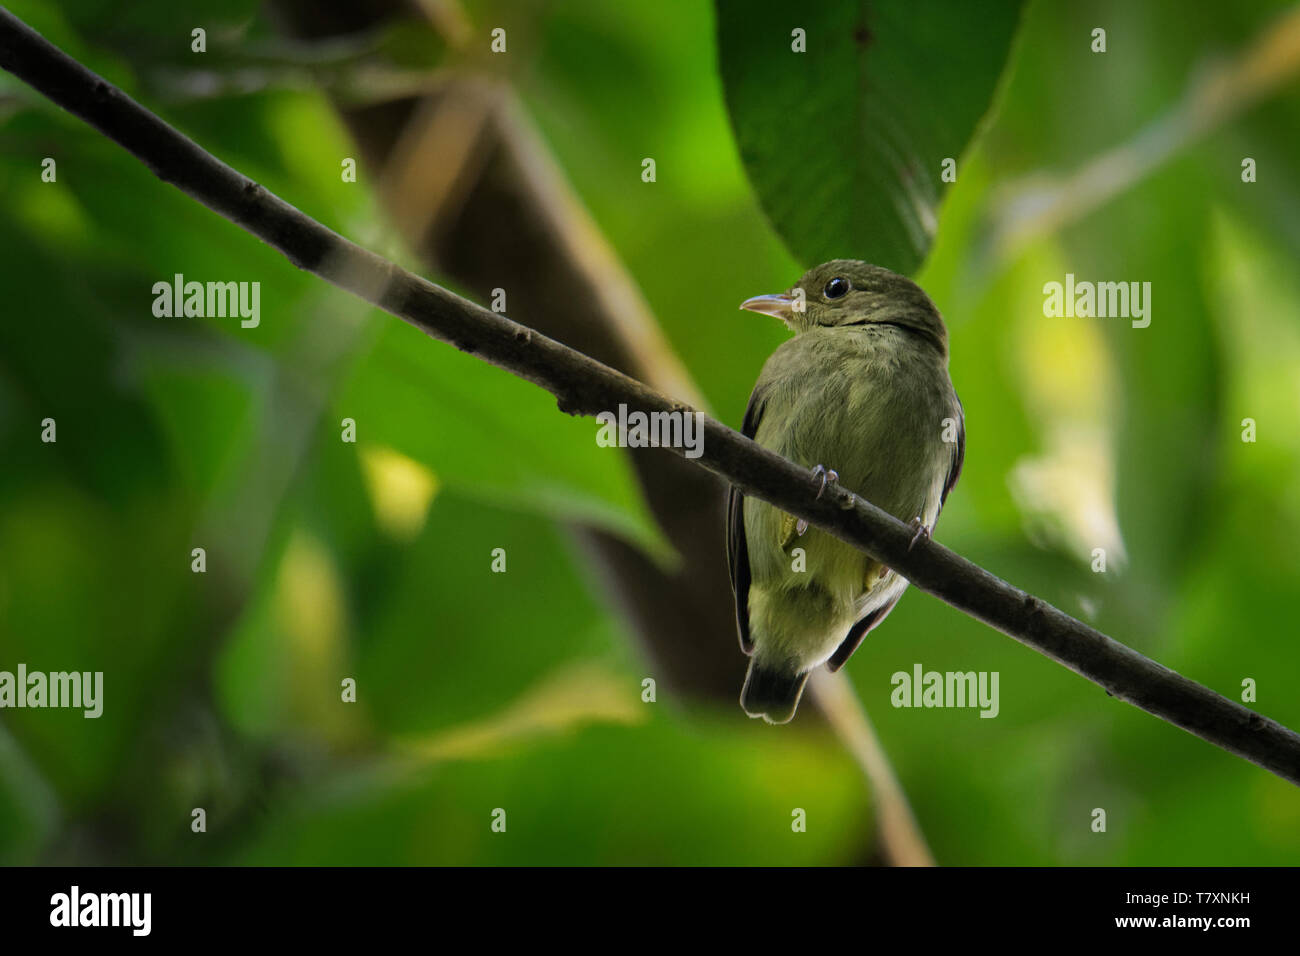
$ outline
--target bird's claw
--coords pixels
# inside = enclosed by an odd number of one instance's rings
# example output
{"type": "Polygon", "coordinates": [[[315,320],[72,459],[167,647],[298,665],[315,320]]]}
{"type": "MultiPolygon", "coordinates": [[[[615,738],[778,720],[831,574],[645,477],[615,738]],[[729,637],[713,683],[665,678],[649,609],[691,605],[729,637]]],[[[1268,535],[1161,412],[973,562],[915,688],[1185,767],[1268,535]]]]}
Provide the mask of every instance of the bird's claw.
{"type": "MultiPolygon", "coordinates": [[[[820,478],[820,485],[815,499],[820,499],[829,484],[838,482],[839,477],[837,472],[818,463],[812,470],[813,478],[820,478]]],[[[809,522],[801,518],[796,521],[796,536],[801,536],[808,530],[809,522]]]]}
{"type": "Polygon", "coordinates": [[[918,516],[912,519],[908,526],[915,531],[907,549],[911,551],[919,540],[923,537],[930,540],[932,533],[932,528],[924,524],[921,518],[918,516]]]}
{"type": "Polygon", "coordinates": [[[815,498],[820,499],[828,484],[838,482],[839,478],[837,471],[829,469],[819,463],[812,470],[812,475],[816,478],[820,478],[820,486],[815,498]]]}

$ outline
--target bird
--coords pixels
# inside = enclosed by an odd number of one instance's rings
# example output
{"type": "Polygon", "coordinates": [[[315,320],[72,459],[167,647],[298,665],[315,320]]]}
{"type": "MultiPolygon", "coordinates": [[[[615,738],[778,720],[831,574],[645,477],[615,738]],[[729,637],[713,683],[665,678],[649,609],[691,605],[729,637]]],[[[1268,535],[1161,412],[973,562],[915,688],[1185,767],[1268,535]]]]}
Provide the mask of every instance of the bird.
{"type": "MultiPolygon", "coordinates": [[[[947,331],[938,309],[917,283],[885,268],[850,259],[836,259],[810,269],[786,292],[748,298],[739,308],[781,319],[794,334],[774,351],[761,370],[744,415],[741,433],[768,449],[812,470],[822,492],[833,481],[915,528],[912,544],[929,535],[961,472],[965,454],[964,410],[949,376],[947,331]]],[[[728,562],[741,649],[750,659],[740,701],[748,716],[781,725],[792,720],[809,676],[820,664],[837,671],[895,606],[909,583],[893,570],[845,542],[731,486],[727,509],[728,562]]]]}

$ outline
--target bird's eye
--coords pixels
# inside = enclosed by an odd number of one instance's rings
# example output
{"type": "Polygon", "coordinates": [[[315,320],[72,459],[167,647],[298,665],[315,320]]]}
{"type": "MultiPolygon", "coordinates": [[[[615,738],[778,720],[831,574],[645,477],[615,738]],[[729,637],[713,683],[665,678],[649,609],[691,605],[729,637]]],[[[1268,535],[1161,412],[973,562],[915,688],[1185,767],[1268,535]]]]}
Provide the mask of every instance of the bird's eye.
{"type": "Polygon", "coordinates": [[[850,283],[845,277],[835,277],[828,282],[824,289],[824,296],[831,300],[840,298],[847,294],[850,289],[850,283]]]}

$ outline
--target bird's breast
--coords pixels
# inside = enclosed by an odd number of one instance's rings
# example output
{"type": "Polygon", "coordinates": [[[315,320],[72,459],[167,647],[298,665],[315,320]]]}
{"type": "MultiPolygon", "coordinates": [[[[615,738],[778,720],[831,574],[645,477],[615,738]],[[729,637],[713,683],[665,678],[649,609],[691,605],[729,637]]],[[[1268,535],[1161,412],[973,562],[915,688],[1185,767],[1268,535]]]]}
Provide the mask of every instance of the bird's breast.
{"type": "Polygon", "coordinates": [[[943,359],[922,344],[914,344],[905,331],[889,329],[811,331],[788,341],[774,354],[759,379],[767,398],[756,436],[757,442],[809,468],[819,464],[838,472],[841,484],[904,521],[923,513],[937,476],[945,475],[952,452],[943,439],[946,420],[955,413],[956,401],[943,359]]]}

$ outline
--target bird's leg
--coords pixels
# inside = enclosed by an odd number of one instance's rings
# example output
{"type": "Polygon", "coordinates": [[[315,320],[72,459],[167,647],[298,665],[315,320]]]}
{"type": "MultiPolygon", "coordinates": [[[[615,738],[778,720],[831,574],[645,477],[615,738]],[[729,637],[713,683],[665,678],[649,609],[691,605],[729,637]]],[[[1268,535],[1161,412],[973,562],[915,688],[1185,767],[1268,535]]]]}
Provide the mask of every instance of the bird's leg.
{"type": "MultiPolygon", "coordinates": [[[[819,500],[829,484],[838,482],[839,477],[837,472],[819,464],[812,469],[813,478],[820,478],[820,485],[816,497],[819,500]]],[[[796,536],[801,536],[807,531],[809,524],[805,519],[798,519],[796,526],[796,536]]]]}
{"type": "Polygon", "coordinates": [[[932,535],[932,527],[925,525],[921,517],[917,516],[912,519],[909,523],[909,527],[913,529],[915,533],[909,544],[908,550],[910,551],[922,537],[930,539],[932,535]]]}

